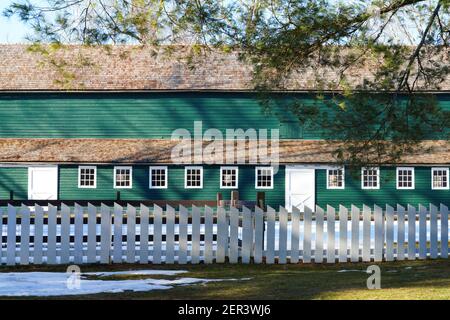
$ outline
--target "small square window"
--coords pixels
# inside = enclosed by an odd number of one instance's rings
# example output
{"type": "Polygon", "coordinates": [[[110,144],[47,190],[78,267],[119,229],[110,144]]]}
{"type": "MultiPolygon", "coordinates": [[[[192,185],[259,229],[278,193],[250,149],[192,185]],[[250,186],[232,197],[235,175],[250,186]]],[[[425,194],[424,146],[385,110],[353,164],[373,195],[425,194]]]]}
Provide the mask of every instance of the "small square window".
{"type": "Polygon", "coordinates": [[[79,168],[78,187],[81,188],[96,188],[96,166],[80,166],[79,168]]]}
{"type": "Polygon", "coordinates": [[[344,168],[335,168],[331,169],[327,169],[327,188],[330,189],[344,189],[345,187],[345,177],[344,168]]]}
{"type": "Polygon", "coordinates": [[[114,167],[114,187],[117,188],[132,188],[132,167],[114,167]]]}
{"type": "Polygon", "coordinates": [[[149,188],[152,189],[163,189],[167,188],[168,182],[168,170],[166,166],[157,166],[153,167],[150,167],[149,172],[149,188]]]}
{"type": "Polygon", "coordinates": [[[375,167],[373,168],[362,168],[361,173],[362,181],[361,179],[362,185],[362,189],[380,189],[379,168],[375,167]]]}
{"type": "Polygon", "coordinates": [[[415,185],[414,178],[414,168],[403,167],[399,167],[398,169],[397,167],[397,189],[414,189],[415,185]]]}
{"type": "Polygon", "coordinates": [[[185,188],[202,188],[203,186],[203,168],[201,167],[185,167],[185,188]]]}
{"type": "Polygon", "coordinates": [[[237,188],[238,186],[238,167],[221,167],[220,170],[220,186],[222,189],[233,188],[237,188]]]}
{"type": "Polygon", "coordinates": [[[432,189],[435,190],[448,190],[449,188],[449,180],[448,182],[449,176],[449,168],[432,168],[432,189]]]}
{"type": "Polygon", "coordinates": [[[255,188],[260,189],[272,189],[273,187],[273,167],[256,167],[255,170],[255,188]]]}

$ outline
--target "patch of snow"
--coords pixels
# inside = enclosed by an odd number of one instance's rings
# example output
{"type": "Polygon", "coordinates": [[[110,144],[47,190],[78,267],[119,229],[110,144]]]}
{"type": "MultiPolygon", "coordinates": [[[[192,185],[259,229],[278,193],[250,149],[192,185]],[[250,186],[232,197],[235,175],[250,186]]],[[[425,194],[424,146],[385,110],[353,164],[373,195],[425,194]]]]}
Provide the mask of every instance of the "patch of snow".
{"type": "MultiPolygon", "coordinates": [[[[54,296],[81,295],[101,293],[118,293],[126,291],[141,292],[146,291],[171,289],[176,285],[190,285],[194,284],[223,281],[232,281],[249,280],[249,278],[235,279],[212,279],[190,278],[181,278],[173,280],[159,279],[116,280],[90,280],[86,279],[81,276],[75,287],[71,281],[70,275],[64,272],[13,272],[9,273],[0,273],[0,296],[54,296]]],[[[186,272],[181,270],[138,270],[134,271],[104,272],[93,272],[84,274],[98,275],[102,276],[109,275],[127,274],[146,275],[171,275],[186,272]]]]}
{"type": "Polygon", "coordinates": [[[105,272],[82,272],[82,275],[93,275],[101,277],[105,277],[110,276],[119,275],[168,275],[170,276],[189,272],[185,270],[129,270],[131,271],[127,271],[105,272]]]}

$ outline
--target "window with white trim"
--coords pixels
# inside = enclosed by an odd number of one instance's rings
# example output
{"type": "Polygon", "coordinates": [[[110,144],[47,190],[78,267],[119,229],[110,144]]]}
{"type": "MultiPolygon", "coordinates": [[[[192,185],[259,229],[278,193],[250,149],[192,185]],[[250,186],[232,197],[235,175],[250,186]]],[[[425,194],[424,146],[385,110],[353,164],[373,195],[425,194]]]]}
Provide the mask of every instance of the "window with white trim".
{"type": "Polygon", "coordinates": [[[414,168],[406,167],[398,167],[396,171],[397,171],[397,189],[413,189],[415,188],[415,184],[414,180],[415,180],[414,176],[415,176],[414,172],[414,168]]]}
{"type": "Polygon", "coordinates": [[[196,166],[194,167],[185,167],[185,188],[202,188],[203,186],[203,167],[200,167],[196,166]]]}
{"type": "Polygon", "coordinates": [[[222,189],[233,188],[237,188],[238,186],[238,167],[221,167],[220,170],[220,186],[222,189]]]}
{"type": "Polygon", "coordinates": [[[96,166],[79,166],[78,175],[78,187],[81,188],[96,188],[96,166]]]}
{"type": "Polygon", "coordinates": [[[128,166],[127,167],[123,166],[117,166],[115,167],[114,168],[114,187],[117,188],[132,188],[132,167],[128,166]]]}
{"type": "Polygon", "coordinates": [[[379,170],[378,166],[373,168],[362,168],[361,173],[361,179],[362,189],[379,189],[380,187],[380,181],[379,170]]]}
{"type": "Polygon", "coordinates": [[[153,166],[149,168],[149,188],[152,189],[163,189],[167,188],[168,182],[168,171],[167,166],[153,166]]]}
{"type": "Polygon", "coordinates": [[[344,189],[345,187],[345,173],[344,168],[333,168],[331,169],[327,169],[327,189],[344,189]]]}
{"type": "Polygon", "coordinates": [[[272,189],[273,187],[273,167],[256,167],[255,170],[255,188],[260,189],[272,189]]]}
{"type": "Polygon", "coordinates": [[[448,190],[449,188],[449,180],[448,182],[449,176],[449,168],[432,168],[432,189],[435,190],[448,190]]]}

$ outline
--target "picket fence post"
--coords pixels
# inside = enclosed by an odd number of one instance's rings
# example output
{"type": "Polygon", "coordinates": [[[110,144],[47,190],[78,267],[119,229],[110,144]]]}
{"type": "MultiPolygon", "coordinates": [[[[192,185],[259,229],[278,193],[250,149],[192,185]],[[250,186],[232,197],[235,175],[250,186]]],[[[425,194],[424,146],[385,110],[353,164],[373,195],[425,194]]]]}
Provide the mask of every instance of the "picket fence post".
{"type": "Polygon", "coordinates": [[[129,263],[134,263],[136,259],[135,255],[136,233],[136,208],[128,203],[127,208],[127,250],[126,261],[129,263]]]}
{"type": "Polygon", "coordinates": [[[149,208],[141,203],[140,208],[140,242],[139,240],[140,247],[140,251],[139,262],[142,264],[147,264],[149,260],[149,208]]]}
{"type": "Polygon", "coordinates": [[[204,244],[205,242],[204,249],[204,261],[207,265],[213,262],[213,209],[206,205],[204,210],[205,212],[204,218],[205,224],[204,230],[205,230],[204,240],[205,238],[204,244]]]}
{"type": "Polygon", "coordinates": [[[224,263],[225,261],[225,257],[226,247],[228,244],[228,227],[225,208],[221,207],[217,207],[217,239],[216,262],[219,263],[224,263]]]}
{"type": "Polygon", "coordinates": [[[280,206],[279,209],[279,237],[278,241],[279,245],[279,254],[278,263],[281,264],[285,264],[287,261],[287,232],[288,214],[287,210],[284,207],[280,206]]]}
{"type": "Polygon", "coordinates": [[[34,245],[33,264],[37,265],[42,264],[43,258],[43,220],[44,212],[42,207],[38,205],[35,205],[35,223],[34,228],[35,232],[34,237],[34,245]]]}
{"type": "Polygon", "coordinates": [[[262,209],[258,207],[255,207],[255,241],[254,258],[254,262],[257,264],[262,263],[263,252],[264,250],[264,213],[262,209]]]}
{"type": "Polygon", "coordinates": [[[27,265],[29,264],[29,260],[30,254],[29,255],[30,247],[30,211],[29,207],[26,206],[22,204],[21,211],[21,230],[20,237],[21,241],[20,246],[20,264],[23,265],[27,265]]]}
{"type": "Polygon", "coordinates": [[[47,264],[56,264],[56,254],[57,256],[56,247],[56,231],[57,225],[56,227],[57,221],[57,207],[50,204],[48,206],[48,215],[47,238],[47,264]]]}
{"type": "Polygon", "coordinates": [[[401,261],[405,259],[405,209],[402,205],[397,205],[397,256],[397,260],[401,261]]]}
{"type": "Polygon", "coordinates": [[[441,229],[440,254],[441,258],[448,258],[448,207],[443,204],[440,204],[440,213],[441,229]]]}
{"type": "Polygon", "coordinates": [[[123,260],[123,247],[122,249],[123,243],[122,239],[123,235],[123,207],[116,203],[114,203],[114,210],[113,208],[114,216],[114,231],[113,240],[114,238],[113,245],[113,257],[112,261],[115,263],[121,263],[123,260]]]}
{"type": "Polygon", "coordinates": [[[83,263],[83,213],[84,215],[83,207],[76,203],[75,202],[74,215],[75,215],[74,220],[74,262],[75,264],[79,264],[83,263]]]}
{"type": "Polygon", "coordinates": [[[304,208],[304,227],[303,256],[303,263],[310,263],[311,261],[311,248],[312,236],[311,238],[312,232],[312,225],[311,227],[312,213],[311,208],[310,208],[306,206],[304,208]]]}
{"type": "Polygon", "coordinates": [[[359,222],[360,212],[359,208],[353,205],[351,207],[351,221],[352,219],[351,228],[351,262],[358,262],[359,260],[359,222]]]}
{"type": "Polygon", "coordinates": [[[175,209],[168,205],[166,207],[166,238],[165,263],[168,264],[173,264],[174,262],[174,240],[175,236],[174,232],[175,224],[175,209]]]}
{"type": "Polygon", "coordinates": [[[416,220],[416,209],[412,206],[408,204],[407,208],[408,218],[408,260],[414,260],[416,255],[416,245],[415,234],[416,226],[415,228],[416,220]]]}
{"type": "Polygon", "coordinates": [[[327,205],[327,263],[335,263],[335,208],[331,207],[332,206],[327,205]]]}
{"type": "Polygon", "coordinates": [[[153,208],[154,219],[153,228],[153,241],[152,245],[153,249],[152,263],[155,264],[160,264],[162,259],[162,208],[155,204],[153,208]]]}
{"type": "Polygon", "coordinates": [[[344,206],[340,205],[339,208],[339,219],[340,221],[339,226],[340,224],[339,233],[339,262],[347,262],[347,233],[348,213],[348,209],[344,206]]]}
{"type": "Polygon", "coordinates": [[[89,202],[88,207],[88,243],[87,262],[90,263],[95,263],[97,260],[97,208],[91,204],[89,202]]]}
{"type": "Polygon", "coordinates": [[[323,242],[324,234],[323,230],[324,220],[324,211],[321,207],[317,206],[316,205],[315,217],[316,217],[315,221],[316,229],[315,248],[314,255],[314,262],[317,263],[322,263],[323,261],[323,242]]]}
{"type": "Polygon", "coordinates": [[[267,231],[266,235],[267,235],[266,239],[267,243],[266,245],[267,249],[266,250],[266,263],[271,264],[275,263],[274,262],[275,248],[275,210],[269,206],[267,206],[267,231]]]}
{"type": "Polygon", "coordinates": [[[100,263],[105,264],[110,263],[111,237],[111,212],[109,207],[101,203],[101,233],[100,238],[101,242],[100,247],[101,250],[100,255],[100,263]]]}
{"type": "Polygon", "coordinates": [[[253,242],[253,228],[252,213],[250,209],[244,206],[243,209],[243,230],[242,235],[243,233],[242,254],[242,263],[246,264],[250,263],[251,254],[253,242]]]}
{"type": "Polygon", "coordinates": [[[292,209],[291,228],[291,249],[290,262],[293,263],[298,263],[299,261],[299,251],[300,229],[300,211],[297,207],[293,207],[292,209]]]}
{"type": "Polygon", "coordinates": [[[196,206],[192,206],[192,230],[191,259],[191,263],[194,264],[198,264],[200,261],[200,211],[198,207],[196,206]]]}
{"type": "Polygon", "coordinates": [[[187,208],[182,205],[179,205],[179,240],[178,244],[179,249],[178,254],[178,263],[181,264],[186,264],[187,262],[187,248],[188,226],[188,212],[187,208]]]}

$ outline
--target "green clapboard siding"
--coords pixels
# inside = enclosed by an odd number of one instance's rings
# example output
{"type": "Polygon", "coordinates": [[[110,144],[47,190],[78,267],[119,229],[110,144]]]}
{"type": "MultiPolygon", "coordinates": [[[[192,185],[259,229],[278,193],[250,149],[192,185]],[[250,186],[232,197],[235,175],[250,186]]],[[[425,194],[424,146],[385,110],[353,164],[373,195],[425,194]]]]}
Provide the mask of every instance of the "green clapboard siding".
{"type": "Polygon", "coordinates": [[[171,93],[82,93],[24,94],[0,94],[0,117],[2,121],[0,128],[0,137],[7,137],[108,138],[170,138],[173,131],[179,128],[186,128],[193,134],[194,121],[202,121],[204,131],[210,128],[216,128],[221,130],[237,128],[274,129],[279,129],[279,122],[276,116],[270,116],[265,113],[255,97],[249,94],[171,93]]]}
{"type": "Polygon", "coordinates": [[[415,205],[422,204],[427,205],[431,203],[438,205],[441,203],[450,204],[450,190],[431,190],[431,168],[427,167],[415,167],[415,190],[396,190],[396,167],[382,167],[380,173],[380,182],[381,186],[379,190],[365,190],[361,188],[361,182],[359,172],[355,178],[346,169],[345,185],[345,189],[339,189],[333,190],[327,189],[326,182],[326,170],[322,169],[316,171],[316,197],[317,205],[324,207],[328,204],[336,207],[340,204],[347,206],[353,204],[360,207],[364,204],[371,206],[375,204],[382,206],[386,204],[394,206],[399,203],[404,206],[408,204],[415,205]]]}
{"type": "MultiPolygon", "coordinates": [[[[224,199],[230,199],[231,189],[220,189],[219,185],[220,171],[220,166],[204,166],[203,189],[184,189],[184,167],[180,166],[169,166],[168,171],[169,184],[167,189],[149,189],[149,166],[133,166],[133,185],[132,189],[114,189],[113,184],[113,166],[97,166],[97,188],[93,189],[86,189],[78,188],[78,166],[72,165],[63,165],[59,167],[60,184],[59,197],[62,200],[112,200],[116,199],[116,191],[120,191],[122,200],[211,200],[215,201],[217,192],[222,192],[224,199]]],[[[239,169],[239,191],[240,199],[247,200],[256,200],[255,177],[255,169],[251,166],[241,166],[239,169]]],[[[284,203],[284,168],[280,168],[274,179],[275,184],[275,188],[271,190],[260,190],[266,192],[266,200],[267,204],[275,206],[284,203]]]]}
{"type": "Polygon", "coordinates": [[[26,200],[28,197],[28,168],[22,167],[0,167],[0,200],[6,200],[10,199],[10,191],[13,191],[14,199],[21,200],[26,200]]]}
{"type": "MultiPolygon", "coordinates": [[[[285,95],[273,95],[268,113],[263,107],[255,94],[247,93],[212,93],[202,92],[190,93],[182,92],[147,93],[0,93],[0,137],[67,138],[170,138],[173,131],[179,128],[189,129],[192,134],[194,121],[203,121],[203,131],[214,127],[225,133],[225,129],[280,129],[280,138],[319,139],[324,137],[320,129],[300,125],[296,117],[287,111],[286,103],[294,98],[306,105],[314,104],[315,100],[314,94],[301,93],[285,95]]],[[[438,98],[445,109],[450,110],[450,94],[439,94],[438,98]]]]}

